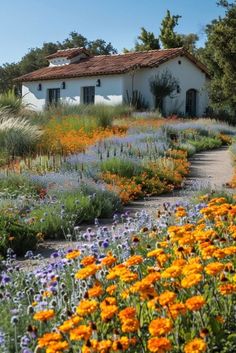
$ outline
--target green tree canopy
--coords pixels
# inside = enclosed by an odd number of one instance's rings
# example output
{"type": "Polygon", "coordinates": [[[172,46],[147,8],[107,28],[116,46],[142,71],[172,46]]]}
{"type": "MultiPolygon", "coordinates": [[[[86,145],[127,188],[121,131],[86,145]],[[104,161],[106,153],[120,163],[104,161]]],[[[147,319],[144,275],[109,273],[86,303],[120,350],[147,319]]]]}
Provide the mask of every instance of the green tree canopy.
{"type": "Polygon", "coordinates": [[[181,47],[182,43],[181,36],[174,31],[175,28],[178,24],[178,22],[181,17],[180,15],[171,15],[170,11],[168,9],[166,15],[164,18],[161,23],[160,34],[160,39],[164,48],[166,49],[168,48],[172,48],[181,47]]]}
{"type": "Polygon", "coordinates": [[[19,63],[7,63],[0,66],[0,93],[5,92],[13,87],[13,79],[21,75],[26,74],[33,71],[48,65],[48,61],[44,58],[60,49],[63,49],[77,47],[83,47],[89,50],[92,54],[97,55],[108,55],[117,52],[110,42],[108,43],[102,39],[98,39],[90,41],[82,35],[73,30],[69,35],[64,41],[55,43],[49,42],[44,43],[42,47],[38,48],[34,48],[30,49],[28,53],[23,56],[19,63]]]}
{"type": "Polygon", "coordinates": [[[226,1],[220,1],[220,5],[222,5],[227,9],[224,17],[213,21],[206,29],[207,39],[206,46],[199,53],[201,59],[207,66],[211,74],[212,78],[210,86],[210,96],[213,107],[226,110],[230,112],[234,115],[236,115],[236,34],[236,2],[230,4],[226,1]]]}

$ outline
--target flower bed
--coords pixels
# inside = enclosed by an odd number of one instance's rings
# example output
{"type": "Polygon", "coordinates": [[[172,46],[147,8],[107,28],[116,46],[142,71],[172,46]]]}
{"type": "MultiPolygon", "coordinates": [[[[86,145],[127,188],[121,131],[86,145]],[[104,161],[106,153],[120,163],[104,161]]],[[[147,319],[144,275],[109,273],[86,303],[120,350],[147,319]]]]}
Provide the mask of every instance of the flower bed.
{"type": "Polygon", "coordinates": [[[64,253],[54,253],[55,262],[41,270],[36,270],[32,273],[19,271],[11,260],[5,263],[1,274],[0,305],[2,316],[0,326],[1,334],[0,349],[4,352],[40,352],[44,353],[77,352],[89,353],[102,352],[184,352],[234,352],[236,348],[234,335],[235,329],[236,280],[235,276],[236,230],[236,204],[220,197],[192,206],[188,205],[166,206],[155,220],[141,211],[133,220],[128,218],[124,233],[114,230],[102,229],[94,233],[90,230],[78,236],[82,242],[77,249],[64,253]]]}

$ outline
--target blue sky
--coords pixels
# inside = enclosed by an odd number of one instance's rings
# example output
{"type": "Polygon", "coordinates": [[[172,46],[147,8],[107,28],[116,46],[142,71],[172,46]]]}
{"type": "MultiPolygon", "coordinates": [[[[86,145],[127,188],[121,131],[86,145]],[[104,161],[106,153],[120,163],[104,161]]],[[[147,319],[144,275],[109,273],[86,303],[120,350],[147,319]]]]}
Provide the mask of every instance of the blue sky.
{"type": "Polygon", "coordinates": [[[178,14],[183,17],[179,20],[178,32],[186,34],[192,32],[197,33],[200,38],[200,45],[204,44],[204,37],[203,30],[205,25],[215,18],[224,14],[224,10],[216,5],[216,0],[66,0],[1,0],[0,11],[0,65],[6,62],[17,62],[30,48],[41,46],[43,42],[52,41],[52,42],[61,41],[66,38],[71,31],[77,31],[86,37],[90,40],[101,38],[112,43],[114,47],[121,51],[124,47],[131,48],[142,26],[158,35],[161,21],[168,9],[174,14],[178,14]]]}

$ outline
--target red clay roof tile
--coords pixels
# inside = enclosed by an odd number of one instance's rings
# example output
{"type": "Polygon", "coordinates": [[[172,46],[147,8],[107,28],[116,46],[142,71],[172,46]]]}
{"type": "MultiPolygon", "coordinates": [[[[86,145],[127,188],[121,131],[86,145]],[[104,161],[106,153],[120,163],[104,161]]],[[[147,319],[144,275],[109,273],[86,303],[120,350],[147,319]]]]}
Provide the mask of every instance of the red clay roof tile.
{"type": "Polygon", "coordinates": [[[201,63],[192,55],[182,48],[172,48],[174,49],[157,50],[153,50],[141,52],[133,52],[124,54],[112,55],[106,55],[94,56],[81,59],[80,62],[61,66],[46,67],[22,76],[16,79],[17,82],[38,81],[46,80],[70,78],[90,76],[119,74],[128,72],[136,68],[141,68],[156,67],[169,60],[178,56],[185,56],[209,76],[206,67],[201,63]]]}

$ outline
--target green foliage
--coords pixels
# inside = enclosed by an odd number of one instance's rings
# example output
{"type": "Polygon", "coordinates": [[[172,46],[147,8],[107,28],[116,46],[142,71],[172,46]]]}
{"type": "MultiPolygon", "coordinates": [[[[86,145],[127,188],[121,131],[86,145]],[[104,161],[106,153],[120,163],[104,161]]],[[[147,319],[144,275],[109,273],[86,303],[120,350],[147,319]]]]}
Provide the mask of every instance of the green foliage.
{"type": "Polygon", "coordinates": [[[13,80],[17,77],[39,69],[48,65],[47,56],[55,52],[60,49],[64,49],[76,47],[83,47],[89,50],[91,54],[98,55],[106,55],[111,54],[117,52],[110,42],[108,43],[101,39],[90,41],[86,38],[80,34],[74,31],[70,33],[68,38],[67,38],[62,42],[55,42],[57,43],[48,42],[44,43],[41,48],[33,48],[25,55],[23,57],[19,63],[7,63],[0,67],[0,93],[5,92],[10,89],[14,88],[14,84],[13,80]]]}
{"type": "Polygon", "coordinates": [[[226,12],[225,16],[214,21],[206,27],[207,40],[205,48],[201,50],[199,54],[202,61],[206,64],[211,75],[210,93],[211,103],[214,108],[224,110],[235,117],[236,113],[236,84],[235,86],[236,78],[236,43],[235,39],[236,25],[236,3],[230,5],[228,4],[226,8],[226,12]]]}
{"type": "Polygon", "coordinates": [[[142,167],[140,163],[135,162],[129,159],[110,158],[101,163],[100,167],[102,172],[109,172],[113,174],[116,174],[122,177],[130,178],[134,176],[141,175],[145,170],[146,169],[142,167]]]}
{"type": "Polygon", "coordinates": [[[201,151],[210,150],[222,146],[222,141],[217,137],[201,137],[200,139],[194,140],[188,140],[188,144],[189,143],[194,146],[197,152],[201,151]]]}
{"type": "Polygon", "coordinates": [[[132,111],[132,107],[125,105],[120,105],[110,106],[102,104],[90,105],[85,105],[81,104],[77,105],[64,104],[60,104],[56,106],[52,106],[48,109],[42,112],[32,114],[32,119],[34,123],[43,124],[47,124],[50,118],[54,117],[59,122],[63,120],[66,117],[67,120],[70,115],[70,120],[73,120],[77,126],[88,128],[87,129],[95,127],[106,127],[111,126],[114,119],[130,115],[132,111]]]}
{"type": "Polygon", "coordinates": [[[151,78],[149,83],[150,85],[150,90],[154,97],[155,101],[155,108],[160,110],[161,111],[162,111],[162,107],[163,99],[168,96],[169,96],[176,90],[178,85],[178,81],[174,78],[170,72],[166,70],[166,71],[161,74],[162,75],[158,74],[154,76],[156,77],[151,78]]]}
{"type": "Polygon", "coordinates": [[[143,96],[140,91],[136,90],[133,91],[131,95],[129,94],[128,90],[126,91],[127,97],[127,104],[132,107],[136,110],[144,110],[148,108],[148,104],[143,96]]]}
{"type": "Polygon", "coordinates": [[[144,51],[149,50],[160,49],[159,39],[155,37],[154,33],[153,32],[149,32],[143,27],[142,26],[140,35],[138,36],[138,40],[136,41],[134,50],[137,51],[144,51]]]}
{"type": "Polygon", "coordinates": [[[166,49],[169,48],[174,48],[181,47],[183,44],[181,38],[181,36],[174,31],[174,28],[178,25],[178,21],[181,16],[177,15],[171,15],[170,11],[168,9],[165,17],[162,21],[161,23],[160,34],[160,39],[164,48],[166,49]]]}
{"type": "Polygon", "coordinates": [[[37,233],[33,230],[26,224],[20,221],[16,213],[11,214],[7,212],[2,211],[0,217],[0,255],[6,254],[6,252],[9,247],[18,255],[24,255],[27,250],[34,250],[36,247],[38,241],[37,237],[37,233]]]}
{"type": "Polygon", "coordinates": [[[25,156],[35,150],[36,144],[39,140],[42,134],[37,125],[33,125],[25,118],[20,117],[16,117],[9,113],[5,111],[0,111],[0,142],[1,150],[6,152],[10,156],[25,156]]]}
{"type": "Polygon", "coordinates": [[[5,93],[0,94],[0,109],[4,109],[8,111],[9,113],[16,114],[20,113],[20,112],[25,106],[22,101],[22,98],[16,95],[14,91],[15,90],[10,90],[5,93]]]}
{"type": "Polygon", "coordinates": [[[34,182],[29,178],[26,176],[21,174],[17,174],[12,172],[13,173],[9,173],[6,175],[1,175],[0,178],[0,186],[1,198],[8,198],[15,199],[19,196],[30,196],[36,198],[38,198],[40,191],[43,187],[39,182],[34,182]]]}

